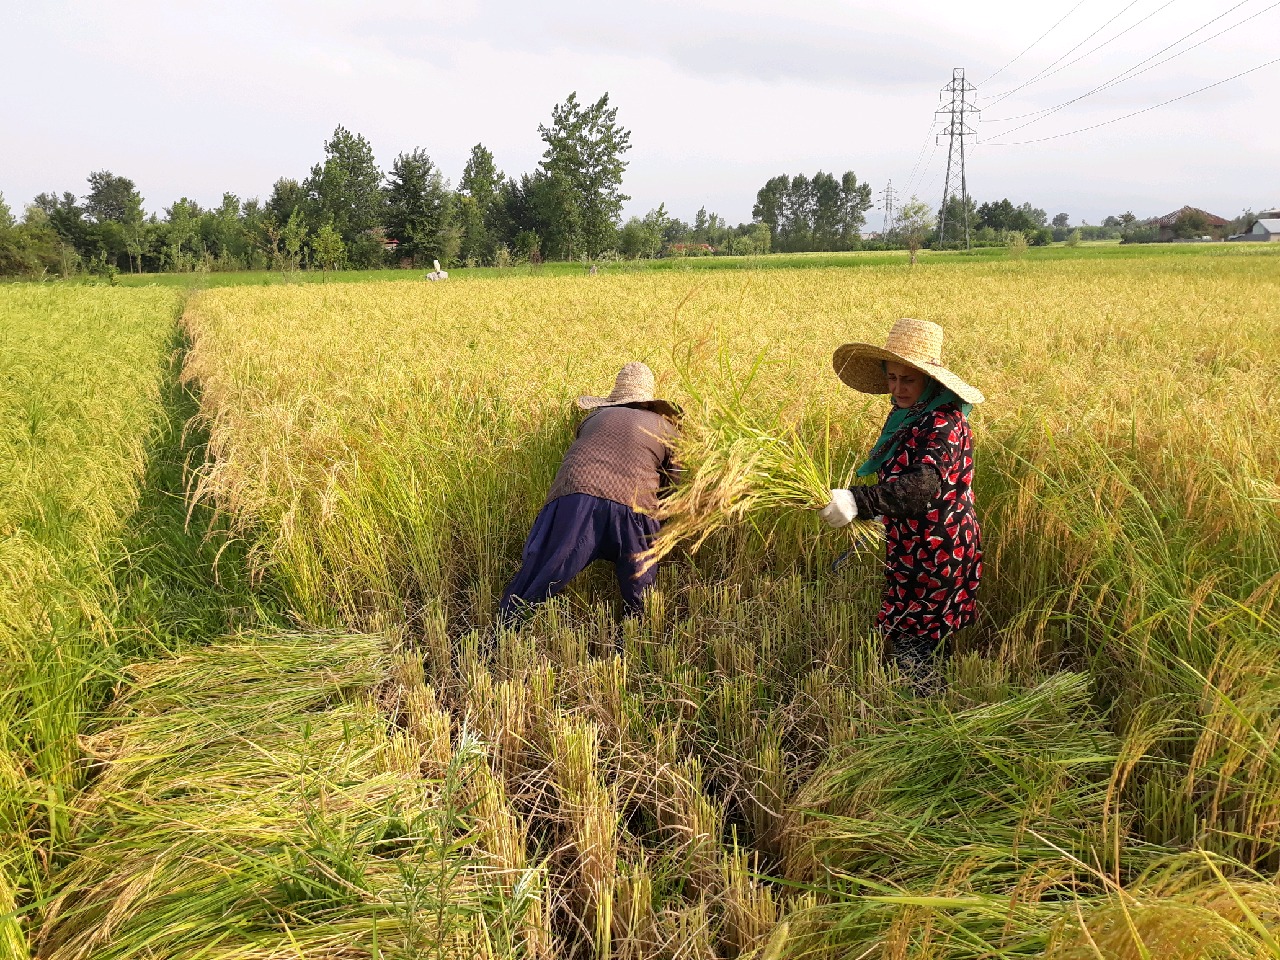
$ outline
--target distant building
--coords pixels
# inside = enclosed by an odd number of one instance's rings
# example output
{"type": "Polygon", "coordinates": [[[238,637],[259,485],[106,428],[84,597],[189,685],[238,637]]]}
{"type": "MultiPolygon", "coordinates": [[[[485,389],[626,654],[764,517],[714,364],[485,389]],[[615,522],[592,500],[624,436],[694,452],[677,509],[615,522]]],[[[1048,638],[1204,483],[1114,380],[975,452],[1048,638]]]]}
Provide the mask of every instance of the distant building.
{"type": "Polygon", "coordinates": [[[705,243],[677,243],[669,245],[668,250],[669,254],[673,256],[701,256],[712,255],[716,253],[716,249],[709,244],[705,243]]]}
{"type": "Polygon", "coordinates": [[[390,254],[395,254],[400,244],[398,240],[387,235],[385,229],[381,227],[373,227],[366,231],[364,234],[380,244],[385,253],[390,254]]]}
{"type": "Polygon", "coordinates": [[[1194,238],[1213,237],[1221,238],[1223,229],[1230,225],[1230,221],[1197,208],[1185,206],[1177,210],[1148,222],[1158,228],[1158,242],[1169,242],[1180,239],[1188,239],[1177,237],[1175,232],[1180,220],[1196,214],[1203,224],[1205,233],[1194,238]]]}
{"type": "Polygon", "coordinates": [[[1280,242],[1280,211],[1263,211],[1262,215],[1252,223],[1245,232],[1228,237],[1228,241],[1276,242],[1280,242]]]}

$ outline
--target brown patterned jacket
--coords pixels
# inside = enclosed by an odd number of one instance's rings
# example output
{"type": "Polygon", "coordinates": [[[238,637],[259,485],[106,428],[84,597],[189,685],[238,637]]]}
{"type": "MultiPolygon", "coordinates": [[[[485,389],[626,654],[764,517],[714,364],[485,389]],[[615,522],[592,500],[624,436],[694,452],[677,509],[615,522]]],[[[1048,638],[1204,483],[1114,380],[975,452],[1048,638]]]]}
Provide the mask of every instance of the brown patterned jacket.
{"type": "Polygon", "coordinates": [[[674,479],[677,470],[672,455],[671,446],[679,431],[671,419],[638,404],[597,408],[579,424],[576,438],[567,451],[547,497],[548,503],[559,497],[579,493],[607,499],[643,512],[656,508],[660,489],[674,479]]]}

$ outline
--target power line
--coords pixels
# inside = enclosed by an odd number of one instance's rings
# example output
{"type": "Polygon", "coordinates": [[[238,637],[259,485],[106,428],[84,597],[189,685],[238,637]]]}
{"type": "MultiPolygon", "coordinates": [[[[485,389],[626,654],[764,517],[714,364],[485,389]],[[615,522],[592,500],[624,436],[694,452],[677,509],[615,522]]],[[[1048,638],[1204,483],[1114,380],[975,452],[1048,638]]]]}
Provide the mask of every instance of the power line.
{"type": "Polygon", "coordinates": [[[1231,76],[1162,102],[1122,116],[1067,132],[1029,140],[1012,142],[1008,141],[983,141],[983,145],[1028,145],[1058,139],[1091,130],[1139,115],[1187,98],[1255,72],[1280,62],[1280,58],[1277,58],[1231,76]]]}
{"type": "Polygon", "coordinates": [[[1221,14],[1114,77],[1080,95],[1053,107],[1005,118],[989,119],[988,123],[1009,122],[1027,117],[1031,118],[1027,122],[996,135],[1004,136],[1044,119],[1053,114],[1096,93],[1132,79],[1207,43],[1280,5],[1279,0],[1220,31],[1155,63],[1149,62],[1250,1],[1241,1],[1221,14]]]}
{"type": "Polygon", "coordinates": [[[1083,4],[1084,0],[1081,0],[1061,18],[1019,54],[981,82],[979,86],[988,83],[1027,53],[1044,39],[1083,4]]]}
{"type": "Polygon", "coordinates": [[[934,139],[936,151],[936,140],[933,136],[934,128],[937,122],[936,120],[931,120],[928,130],[919,150],[910,175],[906,183],[906,187],[903,192],[904,194],[909,193],[911,187],[915,181],[917,172],[920,168],[920,163],[925,151],[928,146],[931,139],[934,139]]]}
{"type": "Polygon", "coordinates": [[[933,188],[938,181],[939,177],[942,172],[942,168],[940,168],[934,172],[928,183],[922,185],[920,192],[922,194],[928,194],[933,188]]]}
{"type": "MultiPolygon", "coordinates": [[[[934,158],[937,153],[939,145],[939,140],[935,138],[933,148],[924,164],[920,169],[919,179],[916,184],[918,190],[910,191],[911,195],[920,194],[927,194],[937,179],[937,171],[930,179],[927,184],[924,181],[924,177],[932,167],[934,158]]],[[[907,195],[909,191],[903,190],[904,195],[907,195]]]]}
{"type": "Polygon", "coordinates": [[[999,103],[1021,90],[1048,75],[1046,71],[1055,66],[1073,53],[1129,10],[1139,2],[1139,0],[1132,0],[1129,4],[1111,17],[1095,30],[1078,43],[1025,82],[1009,90],[987,105],[986,110],[999,103]]]}
{"type": "Polygon", "coordinates": [[[1005,93],[989,105],[988,109],[1019,90],[1035,82],[1045,79],[1071,67],[1109,45],[1178,1],[1168,0],[1164,4],[1144,16],[1123,30],[1072,60],[1056,68],[1035,77],[1020,86],[1005,93]]]}

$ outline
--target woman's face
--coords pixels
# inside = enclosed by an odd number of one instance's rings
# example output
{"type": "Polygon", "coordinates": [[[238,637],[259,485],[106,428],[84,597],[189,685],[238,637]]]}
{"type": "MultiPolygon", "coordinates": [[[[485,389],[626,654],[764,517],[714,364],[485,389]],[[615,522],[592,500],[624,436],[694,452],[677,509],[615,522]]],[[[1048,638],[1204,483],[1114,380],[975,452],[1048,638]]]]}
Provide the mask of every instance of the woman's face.
{"type": "Polygon", "coordinates": [[[898,408],[909,408],[918,401],[925,388],[927,377],[920,371],[906,365],[894,362],[886,362],[885,366],[888,390],[898,408]]]}

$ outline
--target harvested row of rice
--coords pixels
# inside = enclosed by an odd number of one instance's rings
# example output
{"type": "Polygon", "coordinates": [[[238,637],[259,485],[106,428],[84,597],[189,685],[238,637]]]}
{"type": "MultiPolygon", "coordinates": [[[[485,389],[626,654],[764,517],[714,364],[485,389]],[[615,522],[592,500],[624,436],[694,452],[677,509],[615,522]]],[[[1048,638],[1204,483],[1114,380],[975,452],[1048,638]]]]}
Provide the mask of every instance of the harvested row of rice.
{"type": "Polygon", "coordinates": [[[483,748],[464,732],[451,744],[448,723],[424,738],[391,727],[387,710],[401,695],[385,640],[374,636],[310,633],[250,636],[128,672],[129,690],[84,742],[97,767],[92,788],[81,798],[74,828],[76,839],[34,942],[39,956],[54,960],[124,960],[141,956],[251,960],[285,956],[507,956],[525,936],[541,936],[522,905],[502,897],[505,881],[483,863],[484,825],[475,823],[470,782],[483,748]]]}

